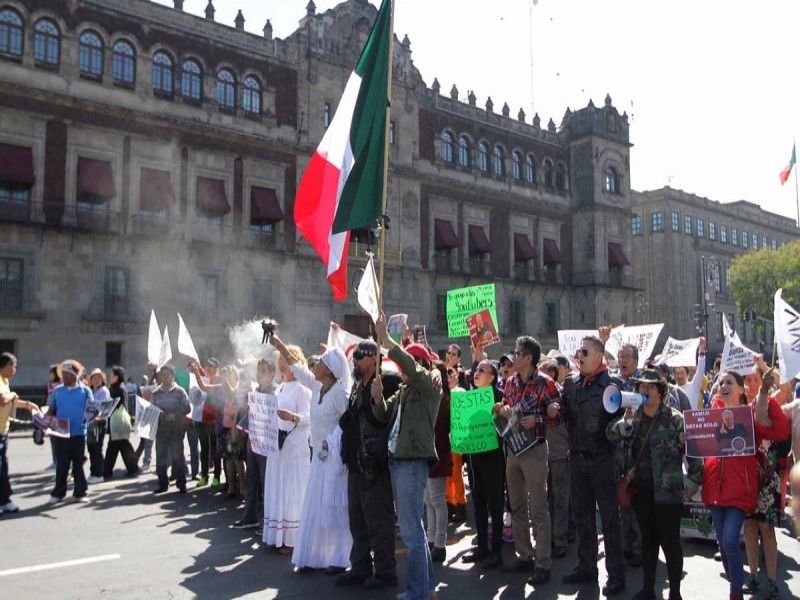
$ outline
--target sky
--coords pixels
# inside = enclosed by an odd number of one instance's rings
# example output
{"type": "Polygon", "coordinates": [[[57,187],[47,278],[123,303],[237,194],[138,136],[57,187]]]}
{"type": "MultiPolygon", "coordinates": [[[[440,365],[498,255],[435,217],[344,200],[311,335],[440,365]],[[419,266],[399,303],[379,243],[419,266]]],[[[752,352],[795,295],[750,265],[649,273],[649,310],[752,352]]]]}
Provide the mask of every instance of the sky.
{"type": "MultiPolygon", "coordinates": [[[[472,89],[481,107],[490,95],[498,112],[506,101],[514,117],[522,106],[529,122],[537,111],[544,126],[551,117],[559,125],[567,107],[573,110],[585,107],[590,99],[600,106],[608,92],[618,110],[629,114],[631,150],[631,186],[638,191],[669,186],[722,202],[746,200],[793,219],[797,218],[795,175],[782,187],[777,176],[790,160],[794,136],[800,132],[800,86],[796,38],[800,23],[800,1],[791,0],[464,0],[396,0],[395,35],[409,35],[414,63],[429,87],[436,76],[444,93],[455,83],[464,102],[472,89]]],[[[305,15],[307,0],[215,0],[216,21],[232,25],[239,8],[245,14],[245,29],[258,35],[269,17],[276,37],[288,37],[305,15]]],[[[184,9],[201,16],[208,0],[185,0],[184,9]]],[[[340,3],[336,0],[314,0],[319,13],[340,3]]],[[[170,6],[173,0],[155,0],[170,6]]]]}

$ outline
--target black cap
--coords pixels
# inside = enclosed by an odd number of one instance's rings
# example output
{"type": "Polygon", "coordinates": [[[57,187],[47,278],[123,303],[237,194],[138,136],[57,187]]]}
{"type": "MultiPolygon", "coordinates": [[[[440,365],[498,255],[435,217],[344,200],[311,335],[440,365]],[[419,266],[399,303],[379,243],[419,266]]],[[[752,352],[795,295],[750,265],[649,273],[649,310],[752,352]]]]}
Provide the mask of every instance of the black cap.
{"type": "Polygon", "coordinates": [[[378,347],[376,342],[370,339],[364,339],[359,342],[354,351],[354,353],[358,353],[364,355],[376,355],[378,351],[378,347]]]}
{"type": "Polygon", "coordinates": [[[512,365],[514,361],[514,357],[513,354],[509,353],[502,356],[501,357],[498,361],[500,365],[502,365],[504,360],[508,360],[512,365]]]}

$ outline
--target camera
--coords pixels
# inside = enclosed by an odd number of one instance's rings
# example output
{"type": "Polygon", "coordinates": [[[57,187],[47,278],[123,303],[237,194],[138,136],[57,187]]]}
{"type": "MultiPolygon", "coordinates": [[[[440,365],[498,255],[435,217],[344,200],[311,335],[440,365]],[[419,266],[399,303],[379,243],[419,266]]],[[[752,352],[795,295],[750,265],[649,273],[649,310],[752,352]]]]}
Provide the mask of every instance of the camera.
{"type": "Polygon", "coordinates": [[[273,336],[278,327],[278,322],[272,319],[264,319],[261,323],[263,334],[261,343],[263,344],[270,343],[273,336]]]}

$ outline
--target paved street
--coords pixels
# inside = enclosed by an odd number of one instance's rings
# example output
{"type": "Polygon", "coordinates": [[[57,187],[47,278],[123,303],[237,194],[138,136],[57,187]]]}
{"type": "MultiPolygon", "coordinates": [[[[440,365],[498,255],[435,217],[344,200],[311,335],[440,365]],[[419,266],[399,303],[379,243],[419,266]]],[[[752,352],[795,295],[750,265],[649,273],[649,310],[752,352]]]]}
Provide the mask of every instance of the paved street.
{"type": "MultiPolygon", "coordinates": [[[[367,592],[335,588],[325,574],[299,575],[293,572],[288,558],[260,548],[249,533],[228,528],[239,516],[241,510],[208,489],[192,489],[185,497],[173,492],[158,497],[151,495],[156,482],[153,474],[90,486],[91,503],[86,505],[67,504],[46,509],[53,473],[42,469],[50,462],[49,446],[34,446],[29,434],[12,434],[9,453],[15,501],[23,508],[19,514],[0,516],[0,538],[4,550],[0,558],[0,588],[5,599],[50,598],[98,598],[309,598],[323,596],[328,600],[370,597],[379,600],[394,598],[397,592],[367,592]],[[52,568],[54,563],[87,560],[83,563],[52,568]]],[[[600,598],[598,587],[569,587],[556,582],[574,565],[574,543],[567,558],[555,561],[552,582],[533,591],[522,575],[473,572],[460,562],[460,556],[471,547],[474,531],[463,527],[452,533],[445,566],[437,566],[442,599],[600,598]]],[[[721,564],[712,560],[715,547],[712,543],[687,541],[683,598],[727,598],[727,582],[720,577],[721,564]]],[[[778,534],[780,552],[779,572],[782,598],[800,597],[800,544],[781,529],[778,534]]],[[[620,597],[628,598],[640,587],[639,569],[628,569],[628,590],[620,597]]],[[[399,550],[399,572],[403,581],[404,559],[399,550]]],[[[506,546],[506,557],[511,558],[511,545],[506,546]]],[[[601,559],[601,584],[605,578],[601,559]]],[[[665,580],[663,566],[658,575],[665,580]]]]}

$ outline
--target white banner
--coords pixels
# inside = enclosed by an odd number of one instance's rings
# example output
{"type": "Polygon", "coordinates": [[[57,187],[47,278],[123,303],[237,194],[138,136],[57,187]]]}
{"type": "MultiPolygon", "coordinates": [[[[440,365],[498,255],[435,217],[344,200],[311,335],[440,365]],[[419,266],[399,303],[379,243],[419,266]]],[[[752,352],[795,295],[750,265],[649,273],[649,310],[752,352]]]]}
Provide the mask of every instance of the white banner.
{"type": "Polygon", "coordinates": [[[279,419],[277,414],[278,408],[278,400],[275,395],[251,392],[248,395],[248,421],[249,439],[253,452],[262,456],[268,456],[276,454],[279,450],[278,445],[278,429],[279,419]]]}
{"type": "Polygon", "coordinates": [[[357,299],[358,303],[376,323],[380,315],[378,304],[378,285],[374,265],[373,256],[370,254],[368,262],[364,270],[364,273],[358,286],[357,293],[357,299]]]}
{"type": "Polygon", "coordinates": [[[168,364],[172,358],[172,353],[170,341],[168,333],[168,326],[165,326],[164,332],[157,363],[157,370],[160,370],[162,366],[164,366],[168,364]]]}
{"type": "Polygon", "coordinates": [[[135,420],[135,430],[137,435],[141,438],[151,440],[155,440],[158,427],[159,417],[163,411],[138,395],[136,399],[137,405],[135,420]]]}
{"type": "Polygon", "coordinates": [[[161,348],[162,338],[161,334],[154,310],[151,311],[148,334],[147,351],[147,359],[149,363],[157,364],[159,357],[161,348]]]}
{"type": "Polygon", "coordinates": [[[774,318],[775,340],[777,347],[780,371],[780,383],[786,383],[800,374],[800,314],[782,299],[782,289],[778,289],[774,297],[774,318]]]}
{"type": "Polygon", "coordinates": [[[720,371],[732,370],[744,376],[754,373],[758,370],[755,361],[756,353],[744,346],[738,338],[735,333],[731,332],[731,335],[726,336],[724,344],[721,362],[720,371]]]}
{"type": "Polygon", "coordinates": [[[647,360],[651,356],[660,333],[665,324],[661,323],[659,324],[653,324],[627,327],[623,325],[613,328],[611,335],[604,349],[616,359],[620,346],[630,344],[637,347],[639,353],[638,368],[643,368],[647,360]]]}
{"type": "Polygon", "coordinates": [[[183,319],[179,312],[178,314],[179,326],[177,343],[179,352],[184,355],[193,358],[200,365],[200,360],[190,335],[183,319]]]}
{"type": "Polygon", "coordinates": [[[598,330],[560,330],[557,332],[558,338],[558,348],[561,353],[568,357],[573,357],[581,346],[581,341],[584,337],[591,336],[598,336],[598,330]]]}
{"type": "Polygon", "coordinates": [[[684,340],[679,340],[669,337],[660,355],[659,361],[666,364],[670,367],[694,367],[697,363],[697,353],[700,342],[700,338],[695,338],[684,340]]]}

